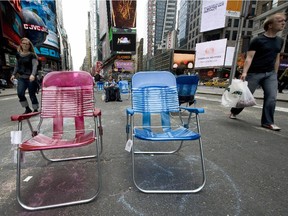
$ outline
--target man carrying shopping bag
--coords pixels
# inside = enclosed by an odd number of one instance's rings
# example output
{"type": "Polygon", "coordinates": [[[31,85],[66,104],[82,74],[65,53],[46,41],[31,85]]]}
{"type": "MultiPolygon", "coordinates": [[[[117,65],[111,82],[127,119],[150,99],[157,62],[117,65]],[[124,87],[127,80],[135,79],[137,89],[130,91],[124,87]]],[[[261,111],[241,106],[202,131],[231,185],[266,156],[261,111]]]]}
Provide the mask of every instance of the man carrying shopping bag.
{"type": "MultiPolygon", "coordinates": [[[[253,94],[258,86],[259,85],[261,86],[264,92],[264,100],[261,121],[261,126],[268,129],[280,132],[281,128],[274,124],[274,115],[276,104],[278,84],[277,77],[277,72],[279,67],[280,57],[280,53],[284,43],[284,40],[276,35],[279,32],[283,30],[285,26],[286,18],[285,14],[278,13],[268,17],[264,22],[264,34],[253,38],[250,44],[245,61],[242,75],[241,75],[240,79],[244,81],[247,80],[248,82],[248,86],[252,94],[253,94]]],[[[230,119],[236,119],[236,116],[245,108],[231,108],[230,119]]]]}

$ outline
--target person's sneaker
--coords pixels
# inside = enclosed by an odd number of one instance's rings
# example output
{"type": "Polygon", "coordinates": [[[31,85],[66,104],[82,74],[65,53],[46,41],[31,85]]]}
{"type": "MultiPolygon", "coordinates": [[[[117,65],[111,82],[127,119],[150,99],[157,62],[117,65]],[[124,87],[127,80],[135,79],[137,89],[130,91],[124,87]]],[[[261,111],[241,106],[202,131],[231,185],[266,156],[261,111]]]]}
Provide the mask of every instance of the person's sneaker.
{"type": "Polygon", "coordinates": [[[24,113],[22,114],[27,114],[32,112],[33,111],[29,108],[26,108],[24,113]]]}
{"type": "Polygon", "coordinates": [[[231,113],[229,116],[230,119],[237,119],[237,118],[235,114],[231,113]]]}
{"type": "Polygon", "coordinates": [[[262,128],[263,127],[267,129],[269,129],[275,131],[280,131],[281,129],[281,128],[274,124],[269,124],[271,125],[267,124],[262,124],[262,128]]]}

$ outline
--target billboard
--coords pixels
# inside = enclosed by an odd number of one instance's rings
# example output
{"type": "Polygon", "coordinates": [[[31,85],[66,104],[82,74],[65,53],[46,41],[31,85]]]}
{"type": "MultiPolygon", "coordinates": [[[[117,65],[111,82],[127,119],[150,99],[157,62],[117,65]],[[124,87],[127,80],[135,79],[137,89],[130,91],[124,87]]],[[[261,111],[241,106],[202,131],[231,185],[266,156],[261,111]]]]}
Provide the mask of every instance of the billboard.
{"type": "Polygon", "coordinates": [[[112,28],[110,32],[110,40],[112,44],[112,52],[121,53],[135,53],[136,51],[136,31],[127,29],[118,29],[112,28]]]}
{"type": "Polygon", "coordinates": [[[227,38],[223,39],[206,42],[196,44],[196,53],[195,64],[195,68],[212,67],[223,66],[224,64],[226,49],[227,42],[227,38]]]}
{"type": "MultiPolygon", "coordinates": [[[[3,38],[8,39],[7,43],[12,47],[17,48],[20,43],[20,37],[21,39],[24,35],[24,31],[22,19],[14,8],[14,7],[10,2],[6,1],[0,1],[0,15],[1,20],[0,25],[2,22],[2,28],[3,38]]],[[[18,12],[20,12],[19,9],[18,12]]]]}
{"type": "Polygon", "coordinates": [[[172,64],[172,68],[176,69],[176,68],[180,67],[186,69],[190,69],[194,67],[195,61],[195,52],[190,50],[174,50],[173,55],[172,64]]]}
{"type": "Polygon", "coordinates": [[[235,17],[239,18],[241,14],[242,4],[242,0],[229,0],[227,1],[226,16],[235,17]]]}
{"type": "Polygon", "coordinates": [[[200,32],[204,32],[213,30],[215,29],[224,28],[225,24],[226,16],[226,8],[227,0],[203,0],[202,7],[201,21],[200,32]]]}
{"type": "Polygon", "coordinates": [[[114,63],[115,67],[119,70],[117,71],[126,72],[124,71],[134,72],[135,68],[134,70],[134,63],[131,59],[131,61],[117,60],[114,63]]]}
{"type": "Polygon", "coordinates": [[[54,0],[39,1],[35,1],[21,0],[21,5],[23,10],[28,10],[36,14],[42,19],[45,24],[45,26],[48,30],[48,34],[45,41],[44,42],[45,45],[48,45],[58,49],[60,48],[58,38],[57,31],[56,10],[56,5],[54,0]]]}
{"type": "Polygon", "coordinates": [[[112,26],[118,28],[136,28],[136,0],[112,0],[112,26]]]}

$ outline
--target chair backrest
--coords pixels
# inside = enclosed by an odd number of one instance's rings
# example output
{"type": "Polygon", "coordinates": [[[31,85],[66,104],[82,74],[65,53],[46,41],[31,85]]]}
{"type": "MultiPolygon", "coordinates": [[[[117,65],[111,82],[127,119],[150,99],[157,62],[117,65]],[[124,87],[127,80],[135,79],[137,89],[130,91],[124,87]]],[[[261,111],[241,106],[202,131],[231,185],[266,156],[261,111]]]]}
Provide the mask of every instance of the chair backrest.
{"type": "Polygon", "coordinates": [[[99,91],[104,90],[104,82],[100,81],[99,81],[96,83],[97,87],[98,92],[99,91]]]}
{"type": "Polygon", "coordinates": [[[178,95],[181,96],[194,96],[196,93],[197,88],[199,80],[199,77],[196,75],[181,75],[176,78],[177,87],[178,95]]]}
{"type": "Polygon", "coordinates": [[[63,118],[75,118],[75,124],[76,136],[83,133],[84,129],[84,116],[93,116],[94,104],[94,83],[93,78],[88,72],[80,71],[57,71],[48,73],[44,78],[42,85],[41,113],[41,118],[53,118],[53,132],[54,136],[60,136],[63,132],[63,118]]]}
{"type": "Polygon", "coordinates": [[[125,94],[125,93],[129,93],[129,85],[127,80],[122,80],[118,82],[119,90],[120,88],[120,93],[125,94]]]}
{"type": "Polygon", "coordinates": [[[142,122],[145,127],[149,127],[151,124],[151,113],[159,113],[161,116],[161,125],[164,127],[170,127],[170,116],[169,112],[179,112],[179,107],[178,96],[177,92],[175,76],[171,72],[163,71],[148,71],[146,72],[139,72],[135,74],[132,78],[132,106],[134,111],[138,113],[142,113],[142,122]]]}

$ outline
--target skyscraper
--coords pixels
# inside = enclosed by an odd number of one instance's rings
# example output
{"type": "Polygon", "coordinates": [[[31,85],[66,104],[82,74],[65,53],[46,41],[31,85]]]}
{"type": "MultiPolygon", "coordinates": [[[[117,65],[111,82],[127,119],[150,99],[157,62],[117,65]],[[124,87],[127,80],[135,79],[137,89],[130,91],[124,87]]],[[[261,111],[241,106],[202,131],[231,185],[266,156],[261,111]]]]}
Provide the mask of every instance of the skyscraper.
{"type": "Polygon", "coordinates": [[[157,49],[161,49],[166,46],[166,38],[167,34],[175,29],[177,9],[177,0],[148,0],[148,18],[147,22],[148,26],[147,37],[147,52],[148,58],[154,56],[157,49]]]}

